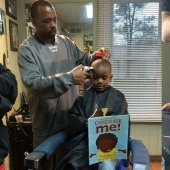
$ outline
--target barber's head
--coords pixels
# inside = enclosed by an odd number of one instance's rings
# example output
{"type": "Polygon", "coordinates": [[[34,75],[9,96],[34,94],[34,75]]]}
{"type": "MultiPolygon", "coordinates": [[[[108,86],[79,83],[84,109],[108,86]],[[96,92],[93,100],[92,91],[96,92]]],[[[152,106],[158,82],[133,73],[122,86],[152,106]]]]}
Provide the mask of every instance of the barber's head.
{"type": "Polygon", "coordinates": [[[54,39],[56,32],[56,28],[57,18],[55,10],[53,6],[49,1],[43,0],[36,0],[31,6],[31,13],[32,23],[34,26],[36,30],[36,36],[44,41],[50,41],[54,39]]]}
{"type": "Polygon", "coordinates": [[[111,64],[108,60],[102,59],[98,59],[94,61],[91,66],[93,67],[92,75],[91,76],[91,80],[93,84],[93,87],[98,91],[104,91],[109,85],[109,84],[112,80],[113,75],[111,73],[111,64]]]}

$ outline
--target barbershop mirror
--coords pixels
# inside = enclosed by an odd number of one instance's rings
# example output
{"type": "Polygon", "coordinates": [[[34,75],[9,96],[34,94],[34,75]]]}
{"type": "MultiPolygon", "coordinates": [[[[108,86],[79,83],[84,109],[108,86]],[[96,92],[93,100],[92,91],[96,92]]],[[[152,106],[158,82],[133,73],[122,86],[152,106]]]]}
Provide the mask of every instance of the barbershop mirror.
{"type": "MultiPolygon", "coordinates": [[[[89,53],[92,53],[94,49],[93,48],[93,28],[92,30],[93,24],[93,3],[62,3],[54,2],[56,3],[52,3],[56,11],[57,15],[57,33],[68,37],[75,42],[76,45],[82,50],[83,50],[85,46],[89,48],[89,53]]],[[[34,34],[34,29],[29,19],[27,18],[26,17],[27,27],[27,36],[34,34]]],[[[25,6],[26,10],[26,14],[28,10],[30,4],[26,4],[25,6]]]]}

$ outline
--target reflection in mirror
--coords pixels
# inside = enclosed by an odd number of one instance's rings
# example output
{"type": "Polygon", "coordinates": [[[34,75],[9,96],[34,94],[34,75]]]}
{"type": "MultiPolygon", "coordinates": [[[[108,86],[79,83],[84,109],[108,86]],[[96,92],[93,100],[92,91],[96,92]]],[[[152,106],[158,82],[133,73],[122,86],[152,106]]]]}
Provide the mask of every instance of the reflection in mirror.
{"type": "MultiPolygon", "coordinates": [[[[82,50],[86,47],[88,46],[90,54],[91,53],[93,52],[93,31],[92,27],[93,23],[93,4],[91,3],[52,3],[56,11],[57,17],[57,34],[65,35],[75,42],[76,45],[82,50]]],[[[33,34],[31,30],[33,30],[33,27],[30,21],[29,15],[27,18],[26,16],[27,30],[27,36],[29,36],[33,34]]],[[[26,4],[25,7],[26,8],[25,12],[28,13],[31,4],[26,4]]]]}

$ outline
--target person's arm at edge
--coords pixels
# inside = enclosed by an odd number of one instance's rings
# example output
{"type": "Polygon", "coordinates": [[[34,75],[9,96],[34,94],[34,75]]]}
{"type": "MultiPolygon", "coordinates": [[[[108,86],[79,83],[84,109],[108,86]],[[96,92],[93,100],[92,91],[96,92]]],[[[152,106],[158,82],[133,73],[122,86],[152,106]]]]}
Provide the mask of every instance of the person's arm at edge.
{"type": "Polygon", "coordinates": [[[170,103],[165,103],[167,104],[163,105],[161,111],[162,109],[162,111],[167,109],[170,108],[170,103]]]}
{"type": "Polygon", "coordinates": [[[15,103],[16,98],[18,94],[17,83],[15,75],[7,68],[5,68],[0,62],[0,95],[1,95],[6,98],[9,99],[10,103],[13,104],[15,103]]]}
{"type": "Polygon", "coordinates": [[[165,42],[170,42],[170,28],[169,30],[170,26],[170,12],[168,11],[162,11],[162,41],[165,42]]]}

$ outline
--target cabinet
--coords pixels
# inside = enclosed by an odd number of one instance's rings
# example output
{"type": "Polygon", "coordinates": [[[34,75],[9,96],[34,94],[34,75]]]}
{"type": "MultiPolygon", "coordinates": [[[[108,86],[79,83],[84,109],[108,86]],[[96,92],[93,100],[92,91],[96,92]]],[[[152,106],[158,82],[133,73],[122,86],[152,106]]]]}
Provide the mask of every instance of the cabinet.
{"type": "Polygon", "coordinates": [[[33,151],[33,143],[32,126],[31,121],[26,121],[22,123],[10,122],[8,122],[8,126],[10,142],[10,149],[9,153],[10,161],[10,170],[27,170],[27,169],[24,165],[24,160],[25,156],[24,154],[27,150],[29,153],[33,151]]]}

